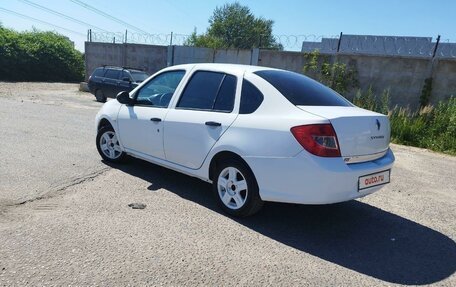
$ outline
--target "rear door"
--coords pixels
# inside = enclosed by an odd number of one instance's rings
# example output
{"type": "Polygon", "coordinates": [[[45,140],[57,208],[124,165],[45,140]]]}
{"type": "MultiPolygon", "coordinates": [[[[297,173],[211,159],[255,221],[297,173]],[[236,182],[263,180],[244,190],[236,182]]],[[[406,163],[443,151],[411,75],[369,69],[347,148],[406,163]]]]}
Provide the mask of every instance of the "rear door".
{"type": "Polygon", "coordinates": [[[178,101],[174,109],[170,109],[166,117],[164,125],[165,132],[164,137],[164,146],[166,159],[171,162],[193,169],[197,169],[201,166],[210,150],[235,119],[237,114],[234,110],[235,99],[238,92],[238,77],[234,75],[219,72],[207,71],[196,71],[189,80],[178,101]]]}

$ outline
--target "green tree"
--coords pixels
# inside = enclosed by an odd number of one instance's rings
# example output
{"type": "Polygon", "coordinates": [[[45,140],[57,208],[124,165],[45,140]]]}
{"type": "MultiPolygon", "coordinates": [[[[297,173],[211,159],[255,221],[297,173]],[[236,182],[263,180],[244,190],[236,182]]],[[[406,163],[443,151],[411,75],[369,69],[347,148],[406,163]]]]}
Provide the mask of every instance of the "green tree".
{"type": "Polygon", "coordinates": [[[43,32],[35,29],[31,31],[19,32],[9,29],[0,26],[0,80],[15,81],[46,81],[75,82],[83,79],[84,65],[82,54],[73,47],[73,43],[66,37],[54,32],[43,32]]]}
{"type": "Polygon", "coordinates": [[[247,6],[242,6],[238,1],[215,9],[209,20],[210,25],[205,34],[197,35],[195,30],[185,44],[192,46],[214,48],[233,48],[248,49],[256,47],[275,49],[282,50],[282,45],[276,42],[272,34],[273,20],[265,19],[261,17],[255,17],[247,6]]]}

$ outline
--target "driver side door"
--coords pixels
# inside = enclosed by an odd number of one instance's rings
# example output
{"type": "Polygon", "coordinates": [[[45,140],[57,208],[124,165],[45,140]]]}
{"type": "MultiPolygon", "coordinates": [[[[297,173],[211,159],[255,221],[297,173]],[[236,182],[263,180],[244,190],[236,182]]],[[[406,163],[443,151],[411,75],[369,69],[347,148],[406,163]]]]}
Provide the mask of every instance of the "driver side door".
{"type": "Polygon", "coordinates": [[[129,153],[137,154],[141,156],[150,156],[162,159],[165,158],[163,146],[163,121],[168,110],[169,103],[177,87],[181,81],[185,73],[182,69],[174,71],[168,71],[160,74],[150,80],[136,92],[133,98],[135,99],[134,106],[122,105],[119,112],[117,120],[120,139],[126,151],[129,153]]]}

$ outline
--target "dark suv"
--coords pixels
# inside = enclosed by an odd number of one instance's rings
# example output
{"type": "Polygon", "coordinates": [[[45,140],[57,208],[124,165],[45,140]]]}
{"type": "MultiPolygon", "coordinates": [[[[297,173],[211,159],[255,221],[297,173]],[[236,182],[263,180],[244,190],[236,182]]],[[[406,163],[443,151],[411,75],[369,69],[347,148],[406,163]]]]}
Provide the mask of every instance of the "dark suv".
{"type": "Polygon", "coordinates": [[[108,66],[104,66],[95,69],[91,76],[89,77],[88,86],[91,93],[95,95],[97,101],[101,102],[105,102],[108,97],[115,97],[119,92],[124,91],[130,92],[133,89],[140,83],[149,77],[148,74],[140,70],[136,69],[108,66]]]}

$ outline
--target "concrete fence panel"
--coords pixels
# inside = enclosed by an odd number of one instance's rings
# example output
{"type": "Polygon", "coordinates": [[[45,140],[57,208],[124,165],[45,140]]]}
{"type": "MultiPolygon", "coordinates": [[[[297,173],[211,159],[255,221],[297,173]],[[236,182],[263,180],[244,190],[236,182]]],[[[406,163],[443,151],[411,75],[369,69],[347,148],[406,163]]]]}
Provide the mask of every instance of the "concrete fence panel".
{"type": "Polygon", "coordinates": [[[121,45],[102,43],[85,42],[85,61],[86,81],[96,67],[108,65],[123,66],[123,50],[121,45]]]}
{"type": "Polygon", "coordinates": [[[214,59],[214,50],[209,48],[201,48],[182,46],[173,46],[173,59],[172,64],[174,65],[192,63],[212,63],[214,59]]]}
{"type": "Polygon", "coordinates": [[[452,96],[456,97],[456,60],[450,59],[443,60],[439,59],[434,68],[433,73],[433,82],[431,98],[431,102],[435,103],[440,100],[444,100],[452,96]]]}
{"type": "Polygon", "coordinates": [[[135,68],[139,68],[151,74],[152,74],[167,66],[167,47],[165,46],[144,45],[132,44],[125,44],[125,62],[124,66],[135,68]]]}
{"type": "Polygon", "coordinates": [[[271,67],[281,69],[302,73],[304,64],[305,64],[304,54],[299,52],[290,52],[278,51],[264,50],[260,50],[258,62],[259,66],[271,67]]]}
{"type": "MultiPolygon", "coordinates": [[[[376,95],[380,95],[386,89],[390,89],[391,101],[391,105],[409,106],[416,109],[419,105],[419,99],[424,83],[425,79],[431,76],[431,70],[430,65],[432,64],[429,59],[405,57],[393,56],[374,56],[338,54],[337,60],[346,64],[350,64],[356,67],[360,88],[366,91],[370,86],[376,95]]],[[[350,95],[353,96],[355,91],[350,95]]]]}
{"type": "Polygon", "coordinates": [[[219,49],[215,51],[214,63],[225,63],[242,64],[251,65],[252,51],[250,50],[228,49],[219,49]]]}

